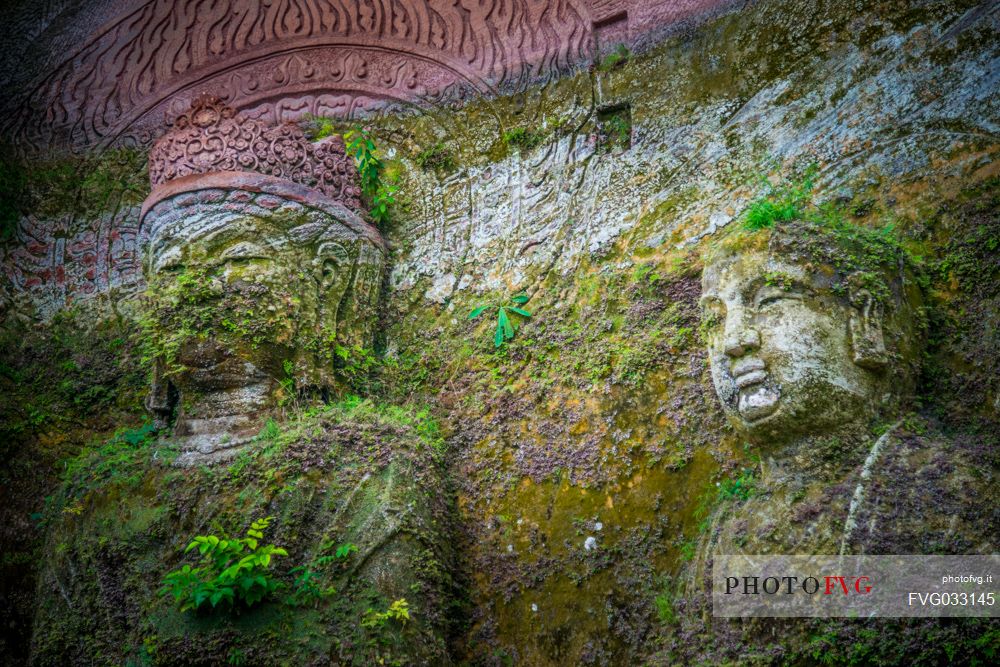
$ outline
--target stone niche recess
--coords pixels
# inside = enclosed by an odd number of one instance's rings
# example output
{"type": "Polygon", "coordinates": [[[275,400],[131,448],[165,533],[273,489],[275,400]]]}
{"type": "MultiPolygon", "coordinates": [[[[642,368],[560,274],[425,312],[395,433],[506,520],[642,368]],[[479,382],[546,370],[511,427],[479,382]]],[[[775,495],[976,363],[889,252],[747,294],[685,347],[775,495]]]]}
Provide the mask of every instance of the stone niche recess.
{"type": "Polygon", "coordinates": [[[145,324],[156,358],[153,383],[146,405],[161,422],[174,421],[174,435],[180,446],[179,464],[188,465],[228,460],[250,442],[268,414],[304,391],[330,392],[345,386],[338,369],[351,355],[372,345],[386,249],[378,230],[361,218],[359,178],[339,136],[312,144],[294,124],[272,126],[240,116],[215,97],[199,97],[150,151],[151,193],[141,208],[140,234],[149,241],[143,270],[149,283],[145,324]]]}

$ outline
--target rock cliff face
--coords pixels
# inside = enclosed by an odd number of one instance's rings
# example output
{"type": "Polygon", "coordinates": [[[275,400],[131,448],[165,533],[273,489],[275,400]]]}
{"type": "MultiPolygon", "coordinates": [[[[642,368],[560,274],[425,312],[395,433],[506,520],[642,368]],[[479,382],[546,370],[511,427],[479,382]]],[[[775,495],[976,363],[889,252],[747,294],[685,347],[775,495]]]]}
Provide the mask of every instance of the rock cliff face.
{"type": "MultiPolygon", "coordinates": [[[[2,246],[4,337],[0,381],[11,398],[0,410],[4,440],[3,621],[15,630],[0,649],[17,661],[134,664],[338,664],[370,660],[497,665],[868,662],[930,664],[987,660],[1000,641],[995,622],[882,621],[868,625],[812,620],[739,623],[712,619],[706,581],[713,555],[723,553],[995,553],[1000,415],[1000,94],[1000,7],[990,2],[793,2],[715,4],[696,22],[666,29],[651,3],[619,3],[649,27],[617,33],[619,9],[589,4],[596,50],[486,91],[405,109],[391,105],[363,119],[399,192],[368,258],[352,246],[338,259],[339,303],[358,303],[325,374],[311,343],[267,326],[310,332],[313,295],[289,306],[322,287],[302,258],[288,260],[288,280],[267,282],[268,293],[294,292],[277,311],[227,325],[208,317],[202,339],[226,341],[237,329],[310,352],[286,373],[284,352],[270,356],[268,404],[245,433],[254,445],[225,465],[176,470],[180,433],[142,433],[145,375],[163,348],[149,348],[148,312],[163,287],[141,275],[150,251],[139,222],[149,189],[143,145],[76,157],[34,158],[6,180],[23,183],[12,240],[2,246]],[[154,591],[196,533],[242,534],[252,519],[275,515],[273,541],[290,552],[276,572],[287,587],[331,545],[355,544],[360,550],[320,574],[338,593],[296,607],[277,600],[233,618],[183,614],[154,591]],[[414,619],[346,629],[406,597],[414,619]],[[499,346],[494,336],[500,306],[516,332],[499,346]]],[[[298,123],[312,137],[349,130],[357,122],[315,103],[298,123]]],[[[224,251],[192,246],[185,257],[222,267],[224,251]]],[[[283,120],[274,103],[258,122],[283,120]]],[[[570,20],[571,1],[547,19],[570,20]]],[[[252,244],[280,235],[254,231],[252,244]]],[[[256,365],[256,346],[238,352],[256,365]]]]}

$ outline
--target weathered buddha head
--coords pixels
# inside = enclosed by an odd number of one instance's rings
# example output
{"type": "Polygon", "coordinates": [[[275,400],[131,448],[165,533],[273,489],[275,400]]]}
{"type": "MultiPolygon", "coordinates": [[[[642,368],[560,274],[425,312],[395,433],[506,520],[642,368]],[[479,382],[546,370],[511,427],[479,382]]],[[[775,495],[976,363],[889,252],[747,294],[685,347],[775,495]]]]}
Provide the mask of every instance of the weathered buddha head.
{"type": "MultiPolygon", "coordinates": [[[[181,464],[227,459],[258,430],[269,411],[308,389],[327,390],[339,386],[337,364],[347,351],[371,346],[376,320],[376,305],[384,261],[382,241],[377,231],[344,205],[316,187],[292,180],[303,171],[282,170],[281,159],[291,155],[290,141],[309,158],[306,138],[283,131],[284,145],[241,137],[240,132],[266,133],[270,130],[230,115],[219,115],[216,122],[185,129],[154,156],[169,160],[175,153],[192,165],[157,184],[143,208],[141,228],[148,239],[146,337],[155,361],[155,377],[148,405],[164,422],[175,417],[174,434],[181,446],[181,464]],[[235,143],[227,148],[216,141],[213,155],[191,157],[191,146],[213,147],[204,134],[235,143]],[[278,159],[278,175],[232,171],[232,167],[266,165],[278,159]],[[184,151],[167,152],[179,143],[187,147],[184,151]]],[[[150,172],[165,173],[163,164],[150,172]]]]}
{"type": "Polygon", "coordinates": [[[746,437],[761,445],[780,444],[798,436],[822,434],[869,422],[879,414],[898,410],[900,402],[912,391],[918,354],[918,323],[919,289],[907,267],[904,254],[883,236],[859,232],[839,232],[808,223],[788,223],[779,229],[734,233],[707,251],[703,276],[703,326],[715,389],[729,419],[746,437]]]}

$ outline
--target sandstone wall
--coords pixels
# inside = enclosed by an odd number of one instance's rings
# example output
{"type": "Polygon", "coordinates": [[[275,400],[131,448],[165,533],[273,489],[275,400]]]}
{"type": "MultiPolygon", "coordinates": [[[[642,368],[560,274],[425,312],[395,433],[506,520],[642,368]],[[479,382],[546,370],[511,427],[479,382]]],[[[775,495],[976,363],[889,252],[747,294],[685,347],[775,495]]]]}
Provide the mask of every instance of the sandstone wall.
{"type": "MultiPolygon", "coordinates": [[[[760,178],[791,182],[816,165],[814,201],[839,220],[870,230],[893,226],[895,236],[926,266],[931,331],[910,421],[871,497],[882,500],[863,511],[871,525],[896,525],[879,511],[898,497],[920,512],[922,495],[947,496],[935,512],[962,514],[964,469],[979,465],[984,521],[996,524],[996,425],[1000,416],[997,167],[1000,131],[1000,10],[990,2],[793,2],[743,3],[679,32],[631,33],[632,52],[602,52],[596,63],[460,105],[427,107],[422,114],[378,114],[366,119],[401,187],[388,236],[393,253],[382,359],[372,391],[385,402],[429,404],[446,425],[450,470],[459,487],[462,565],[471,611],[467,627],[454,629],[453,652],[478,664],[619,664],[813,659],[818,644],[835,662],[853,659],[832,645],[863,645],[862,658],[891,662],[920,649],[931,663],[945,659],[946,645],[972,657],[993,626],[884,623],[876,636],[859,636],[857,628],[804,623],[762,628],[711,623],[698,582],[717,544],[770,545],[775,521],[822,528],[839,545],[848,498],[871,443],[829,445],[822,456],[844,463],[848,472],[809,488],[788,513],[770,512],[766,476],[757,456],[727,425],[714,396],[700,334],[700,250],[741,221],[746,208],[764,189],[760,178]],[[515,340],[497,351],[490,321],[466,319],[473,307],[500,303],[521,292],[530,297],[515,340]],[[963,466],[959,473],[932,478],[926,459],[963,466]],[[731,491],[739,478],[757,488],[754,497],[731,491]]],[[[44,319],[86,294],[139,287],[132,203],[142,192],[82,212],[66,202],[18,223],[18,243],[4,249],[8,311],[44,319]]],[[[920,530],[905,519],[899,542],[852,535],[871,550],[917,544],[920,530]]],[[[942,552],[971,548],[976,538],[940,529],[942,552]]],[[[945,516],[927,516],[927,526],[946,526],[945,516]]]]}

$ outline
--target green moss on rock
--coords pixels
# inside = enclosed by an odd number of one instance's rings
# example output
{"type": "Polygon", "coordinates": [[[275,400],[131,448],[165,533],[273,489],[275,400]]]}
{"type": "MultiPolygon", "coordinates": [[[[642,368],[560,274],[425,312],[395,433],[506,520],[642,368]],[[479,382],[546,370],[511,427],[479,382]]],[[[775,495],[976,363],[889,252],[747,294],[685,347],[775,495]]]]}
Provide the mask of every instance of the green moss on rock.
{"type": "MultiPolygon", "coordinates": [[[[201,664],[294,665],[333,660],[339,664],[448,664],[446,642],[459,616],[452,607],[456,591],[451,509],[438,438],[426,415],[356,400],[310,411],[262,432],[262,447],[224,467],[179,470],[168,466],[173,452],[168,439],[132,446],[121,439],[82,454],[72,466],[47,515],[50,527],[39,584],[33,648],[34,664],[201,664]],[[254,518],[275,516],[268,540],[288,549],[287,567],[299,565],[315,571],[322,588],[336,591],[307,607],[293,605],[281,598],[233,614],[180,612],[156,591],[164,574],[187,560],[180,552],[194,534],[240,534],[254,518]],[[368,609],[380,611],[399,598],[409,601],[412,621],[367,627],[360,624],[368,609]],[[345,561],[322,559],[343,544],[355,544],[359,549],[345,561]],[[82,477],[73,471],[96,470],[113,460],[113,474],[82,477]]],[[[277,576],[290,588],[294,576],[282,567],[277,576]]]]}

